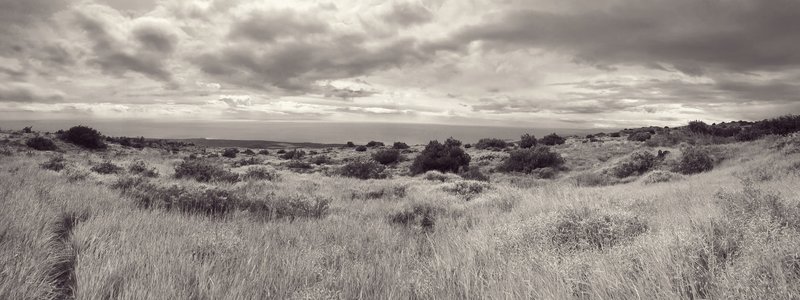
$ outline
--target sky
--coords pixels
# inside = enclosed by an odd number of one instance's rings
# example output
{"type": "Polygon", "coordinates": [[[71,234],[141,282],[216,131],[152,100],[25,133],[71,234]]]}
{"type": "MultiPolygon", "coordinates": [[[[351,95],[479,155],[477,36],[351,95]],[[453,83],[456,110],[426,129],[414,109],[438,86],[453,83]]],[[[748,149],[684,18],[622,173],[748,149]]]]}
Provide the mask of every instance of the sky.
{"type": "Polygon", "coordinates": [[[800,112],[800,0],[523,0],[316,1],[196,0],[0,0],[0,120],[107,120],[210,121],[252,120],[265,121],[409,123],[566,128],[618,128],[649,125],[675,126],[697,119],[715,122],[730,120],[754,120],[800,112]]]}

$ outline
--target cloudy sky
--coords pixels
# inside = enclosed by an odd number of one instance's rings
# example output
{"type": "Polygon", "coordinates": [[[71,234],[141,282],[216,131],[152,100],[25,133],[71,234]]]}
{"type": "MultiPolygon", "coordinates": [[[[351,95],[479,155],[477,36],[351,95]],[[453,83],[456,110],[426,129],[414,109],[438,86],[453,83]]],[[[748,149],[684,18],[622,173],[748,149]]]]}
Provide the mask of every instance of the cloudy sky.
{"type": "Polygon", "coordinates": [[[592,128],[679,124],[695,119],[714,121],[763,118],[800,111],[800,1],[794,0],[420,0],[380,1],[362,0],[312,1],[201,0],[0,0],[0,119],[17,120],[155,119],[160,120],[253,120],[467,124],[592,128]]]}

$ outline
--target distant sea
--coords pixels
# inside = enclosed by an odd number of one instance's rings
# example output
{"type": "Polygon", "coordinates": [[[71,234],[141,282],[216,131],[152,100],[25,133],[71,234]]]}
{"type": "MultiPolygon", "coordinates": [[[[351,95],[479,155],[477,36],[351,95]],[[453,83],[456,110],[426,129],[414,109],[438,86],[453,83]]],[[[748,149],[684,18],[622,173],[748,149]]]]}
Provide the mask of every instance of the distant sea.
{"type": "Polygon", "coordinates": [[[513,127],[444,125],[432,124],[363,123],[301,122],[241,121],[160,121],[156,122],[139,120],[131,121],[90,120],[80,121],[52,120],[22,121],[14,120],[0,120],[0,129],[20,129],[26,126],[32,126],[37,131],[55,131],[77,125],[91,126],[107,136],[142,136],[152,138],[196,138],[275,141],[286,142],[339,143],[350,141],[357,143],[364,143],[373,140],[389,143],[396,141],[401,141],[411,144],[422,144],[432,140],[442,140],[453,137],[467,143],[473,143],[482,138],[518,139],[523,133],[529,133],[538,137],[555,132],[561,135],[585,134],[601,132],[601,129],[530,128],[513,127]]]}

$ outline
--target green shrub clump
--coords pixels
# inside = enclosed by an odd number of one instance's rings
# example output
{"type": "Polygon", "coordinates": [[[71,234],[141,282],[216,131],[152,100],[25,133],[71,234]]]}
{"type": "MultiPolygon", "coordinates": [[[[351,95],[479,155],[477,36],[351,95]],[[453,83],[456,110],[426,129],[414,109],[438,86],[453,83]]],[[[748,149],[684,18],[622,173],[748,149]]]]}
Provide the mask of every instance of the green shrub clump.
{"type": "Polygon", "coordinates": [[[181,179],[182,178],[186,178],[193,179],[199,182],[209,182],[213,181],[232,182],[238,181],[238,174],[225,170],[219,165],[211,163],[201,159],[196,159],[192,160],[183,160],[175,169],[175,178],[181,179]]]}
{"type": "Polygon", "coordinates": [[[712,170],[714,166],[713,160],[707,151],[697,148],[689,148],[684,151],[680,160],[676,168],[676,171],[683,174],[693,174],[700,173],[712,170]]]}
{"type": "Polygon", "coordinates": [[[534,170],[547,167],[557,169],[561,167],[565,162],[561,155],[552,151],[549,147],[543,146],[539,146],[539,147],[515,150],[511,152],[509,157],[504,160],[498,168],[498,170],[505,172],[521,172],[530,174],[534,170]]]}
{"type": "Polygon", "coordinates": [[[366,146],[371,148],[376,147],[382,147],[386,145],[382,142],[376,141],[371,141],[367,143],[366,146]]]}
{"type": "Polygon", "coordinates": [[[652,137],[651,133],[644,131],[639,131],[628,135],[627,139],[630,141],[643,142],[648,140],[652,137]]]}
{"type": "Polygon", "coordinates": [[[340,168],[338,172],[340,176],[362,179],[362,180],[371,179],[380,179],[388,177],[384,172],[385,168],[384,166],[372,160],[364,158],[358,158],[346,164],[340,168]]]}
{"type": "Polygon", "coordinates": [[[534,147],[537,145],[537,141],[534,135],[531,135],[527,133],[523,135],[522,135],[520,140],[519,147],[525,149],[534,147]]]}
{"type": "Polygon", "coordinates": [[[641,175],[651,170],[657,163],[657,157],[648,151],[637,151],[632,154],[620,164],[615,167],[613,171],[615,176],[619,178],[624,178],[633,175],[641,175]]]}
{"type": "Polygon", "coordinates": [[[398,162],[400,158],[400,151],[395,149],[386,149],[384,150],[380,150],[372,154],[372,158],[376,161],[384,165],[392,164],[398,162]]]}
{"type": "Polygon", "coordinates": [[[53,151],[59,149],[54,142],[47,138],[38,136],[27,140],[26,145],[29,147],[34,149],[38,151],[53,151]]]}
{"type": "Polygon", "coordinates": [[[399,150],[403,150],[411,148],[405,143],[403,142],[395,142],[392,147],[394,149],[399,150]]]}
{"type": "Polygon", "coordinates": [[[66,131],[62,134],[62,138],[68,142],[72,143],[79,146],[89,149],[103,149],[107,148],[107,147],[102,136],[99,132],[94,129],[85,126],[79,125],[80,126],[75,126],[66,131]]]}
{"type": "Polygon", "coordinates": [[[295,150],[288,151],[279,156],[283,159],[300,159],[306,155],[306,152],[302,150],[294,149],[295,150]]]}
{"type": "Polygon", "coordinates": [[[432,170],[436,170],[442,172],[449,172],[458,173],[461,169],[469,166],[471,158],[461,147],[461,142],[452,138],[448,138],[443,144],[435,140],[430,142],[420,154],[415,159],[410,168],[411,174],[420,174],[432,170]]]}
{"type": "Polygon", "coordinates": [[[478,141],[474,146],[477,149],[484,149],[501,150],[507,147],[508,145],[504,140],[495,138],[483,138],[478,141]]]}
{"type": "Polygon", "coordinates": [[[231,158],[235,158],[239,152],[240,151],[236,148],[228,148],[223,151],[222,156],[225,157],[231,158]]]}
{"type": "Polygon", "coordinates": [[[363,145],[360,145],[355,148],[355,151],[359,152],[363,152],[367,151],[367,147],[363,145]]]}
{"type": "Polygon", "coordinates": [[[551,134],[546,136],[540,139],[540,142],[545,145],[551,146],[564,144],[566,141],[566,139],[554,133],[551,134]]]}

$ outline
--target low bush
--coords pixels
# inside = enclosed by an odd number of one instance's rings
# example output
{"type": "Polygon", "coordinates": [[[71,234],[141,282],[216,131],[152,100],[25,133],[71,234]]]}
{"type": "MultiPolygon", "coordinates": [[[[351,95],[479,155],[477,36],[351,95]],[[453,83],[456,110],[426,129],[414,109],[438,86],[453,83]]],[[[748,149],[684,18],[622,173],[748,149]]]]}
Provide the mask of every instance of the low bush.
{"type": "Polygon", "coordinates": [[[248,155],[252,155],[251,156],[256,154],[253,150],[249,149],[246,149],[246,150],[241,153],[243,154],[248,155]]]}
{"type": "Polygon", "coordinates": [[[690,121],[688,124],[687,128],[688,128],[690,132],[701,134],[708,134],[710,131],[710,126],[704,122],[696,120],[694,121],[690,121]]]}
{"type": "Polygon", "coordinates": [[[636,151],[630,155],[619,164],[613,170],[614,175],[619,178],[624,178],[633,175],[641,175],[649,171],[656,166],[657,162],[658,162],[657,157],[648,151],[636,151]]]}
{"type": "Polygon", "coordinates": [[[363,152],[367,151],[367,147],[362,145],[360,145],[355,148],[355,151],[359,152],[363,152]]]}
{"type": "Polygon", "coordinates": [[[534,148],[520,149],[511,152],[509,157],[504,160],[498,168],[498,170],[505,172],[521,172],[530,174],[532,172],[536,169],[548,167],[556,169],[561,167],[564,163],[564,159],[558,153],[551,151],[549,147],[541,146],[534,148]]]}
{"type": "Polygon", "coordinates": [[[565,143],[566,139],[554,133],[551,134],[546,136],[542,138],[541,138],[539,142],[544,145],[552,146],[555,145],[560,145],[565,143]]]}
{"type": "Polygon", "coordinates": [[[144,161],[138,160],[130,164],[128,169],[131,174],[137,174],[145,177],[149,177],[153,178],[159,175],[155,168],[149,168],[144,161]]]}
{"type": "Polygon", "coordinates": [[[251,157],[247,158],[244,158],[234,162],[232,165],[234,166],[232,167],[238,167],[254,165],[258,165],[262,163],[263,161],[255,157],[251,157]]]}
{"type": "Polygon", "coordinates": [[[652,137],[651,133],[643,131],[639,131],[628,135],[627,139],[630,141],[643,142],[644,142],[648,140],[652,137]]]}
{"type": "Polygon", "coordinates": [[[309,170],[313,169],[313,167],[310,163],[298,160],[293,160],[285,164],[287,168],[297,171],[302,171],[309,170]]]}
{"type": "Polygon", "coordinates": [[[80,125],[72,127],[66,131],[62,134],[62,138],[68,142],[72,143],[79,146],[89,149],[104,149],[108,146],[104,143],[102,135],[94,129],[84,126],[80,125]]]}
{"type": "Polygon", "coordinates": [[[609,136],[609,137],[613,137],[617,138],[622,136],[621,135],[620,132],[612,132],[614,133],[610,133],[609,136]]]}
{"type": "Polygon", "coordinates": [[[91,171],[101,174],[114,174],[119,173],[123,169],[109,161],[104,162],[96,165],[92,167],[91,166],[91,171]]]}
{"type": "Polygon", "coordinates": [[[402,142],[395,142],[392,147],[392,149],[401,150],[408,149],[410,148],[406,143],[402,142]]]}
{"type": "Polygon", "coordinates": [[[275,153],[280,154],[285,154],[287,151],[284,149],[280,149],[275,153]]]}
{"type": "Polygon", "coordinates": [[[382,147],[386,145],[382,142],[376,141],[371,141],[367,143],[366,146],[371,148],[376,147],[382,147]]]}
{"type": "Polygon", "coordinates": [[[302,150],[294,149],[295,150],[288,151],[279,156],[283,159],[299,159],[303,158],[306,154],[306,152],[302,150]]]}
{"type": "Polygon", "coordinates": [[[485,182],[477,181],[466,180],[462,180],[454,183],[448,184],[443,187],[444,191],[454,194],[468,201],[473,199],[482,193],[490,188],[489,184],[485,182]]]}
{"type": "Polygon", "coordinates": [[[534,147],[537,145],[537,141],[534,135],[531,135],[527,133],[523,135],[522,135],[520,140],[519,147],[525,149],[534,147]]]}
{"type": "Polygon", "coordinates": [[[311,157],[310,162],[310,163],[318,165],[322,165],[331,164],[333,163],[333,161],[329,156],[325,155],[318,155],[311,157]]]}
{"type": "Polygon", "coordinates": [[[278,180],[279,176],[275,170],[270,168],[264,167],[258,166],[260,167],[253,167],[247,170],[243,178],[247,180],[262,180],[273,181],[278,180]]]}
{"type": "Polygon", "coordinates": [[[287,219],[294,220],[297,218],[321,218],[327,216],[331,199],[326,197],[322,197],[317,195],[310,195],[294,193],[286,194],[273,194],[268,195],[265,199],[240,201],[239,208],[249,212],[258,219],[265,221],[277,219],[287,219]]]}
{"type": "Polygon", "coordinates": [[[384,165],[392,164],[398,162],[400,158],[400,151],[395,149],[384,149],[376,152],[372,154],[372,158],[376,161],[384,165]]]}
{"type": "Polygon", "coordinates": [[[64,169],[65,167],[65,159],[61,156],[55,156],[50,158],[47,162],[40,164],[41,168],[58,172],[64,169]]]}
{"type": "Polygon", "coordinates": [[[403,208],[396,212],[389,214],[389,222],[406,226],[417,226],[424,231],[433,231],[437,217],[444,213],[444,209],[432,205],[428,203],[414,203],[403,208]]]}
{"type": "Polygon", "coordinates": [[[348,141],[346,144],[346,147],[351,147],[351,148],[356,146],[352,141],[348,141]]]}
{"type": "Polygon", "coordinates": [[[495,138],[483,138],[478,141],[474,146],[477,149],[484,149],[501,150],[507,147],[508,145],[504,140],[495,138]]]}
{"type": "Polygon", "coordinates": [[[382,165],[372,160],[364,158],[359,158],[349,162],[340,168],[338,172],[339,175],[346,177],[356,178],[365,180],[368,179],[382,179],[388,176],[384,173],[385,167],[382,165]]]}
{"type": "Polygon", "coordinates": [[[225,148],[222,154],[223,157],[234,158],[236,157],[239,152],[240,151],[236,148],[227,148],[226,150],[225,148]]]}
{"type": "Polygon", "coordinates": [[[196,159],[192,160],[183,160],[175,169],[175,178],[181,179],[182,178],[186,178],[193,179],[199,182],[209,182],[213,181],[230,182],[234,182],[238,181],[238,174],[223,169],[222,166],[200,159],[196,159]]]}
{"type": "Polygon", "coordinates": [[[647,223],[635,216],[620,214],[608,214],[587,208],[572,208],[560,213],[550,233],[551,240],[555,246],[569,251],[598,250],[606,249],[630,240],[644,233],[649,229],[647,223]]]}
{"type": "Polygon", "coordinates": [[[480,181],[488,182],[490,178],[486,175],[481,172],[479,168],[475,167],[470,167],[458,174],[464,179],[480,181]]]}
{"type": "Polygon", "coordinates": [[[450,137],[444,144],[432,140],[419,155],[415,159],[410,168],[411,174],[420,174],[432,170],[436,170],[442,172],[450,172],[457,173],[463,168],[468,167],[471,159],[469,155],[461,148],[461,142],[450,137]]]}
{"type": "Polygon", "coordinates": [[[693,148],[689,148],[684,151],[674,171],[684,174],[693,174],[700,173],[712,170],[714,166],[713,160],[707,151],[695,147],[693,148]]]}
{"type": "Polygon", "coordinates": [[[442,182],[453,181],[457,180],[461,177],[454,174],[450,174],[444,173],[434,170],[425,173],[423,177],[425,180],[442,182]]]}
{"type": "Polygon", "coordinates": [[[261,155],[269,155],[270,153],[267,149],[263,149],[259,151],[258,154],[261,155]]]}
{"type": "Polygon", "coordinates": [[[664,182],[671,182],[681,180],[683,179],[683,175],[669,171],[657,170],[646,175],[642,181],[642,183],[647,184],[652,184],[664,182]]]}
{"type": "Polygon", "coordinates": [[[47,138],[38,136],[27,140],[26,145],[29,147],[34,149],[38,151],[53,151],[59,149],[54,142],[47,138]]]}

